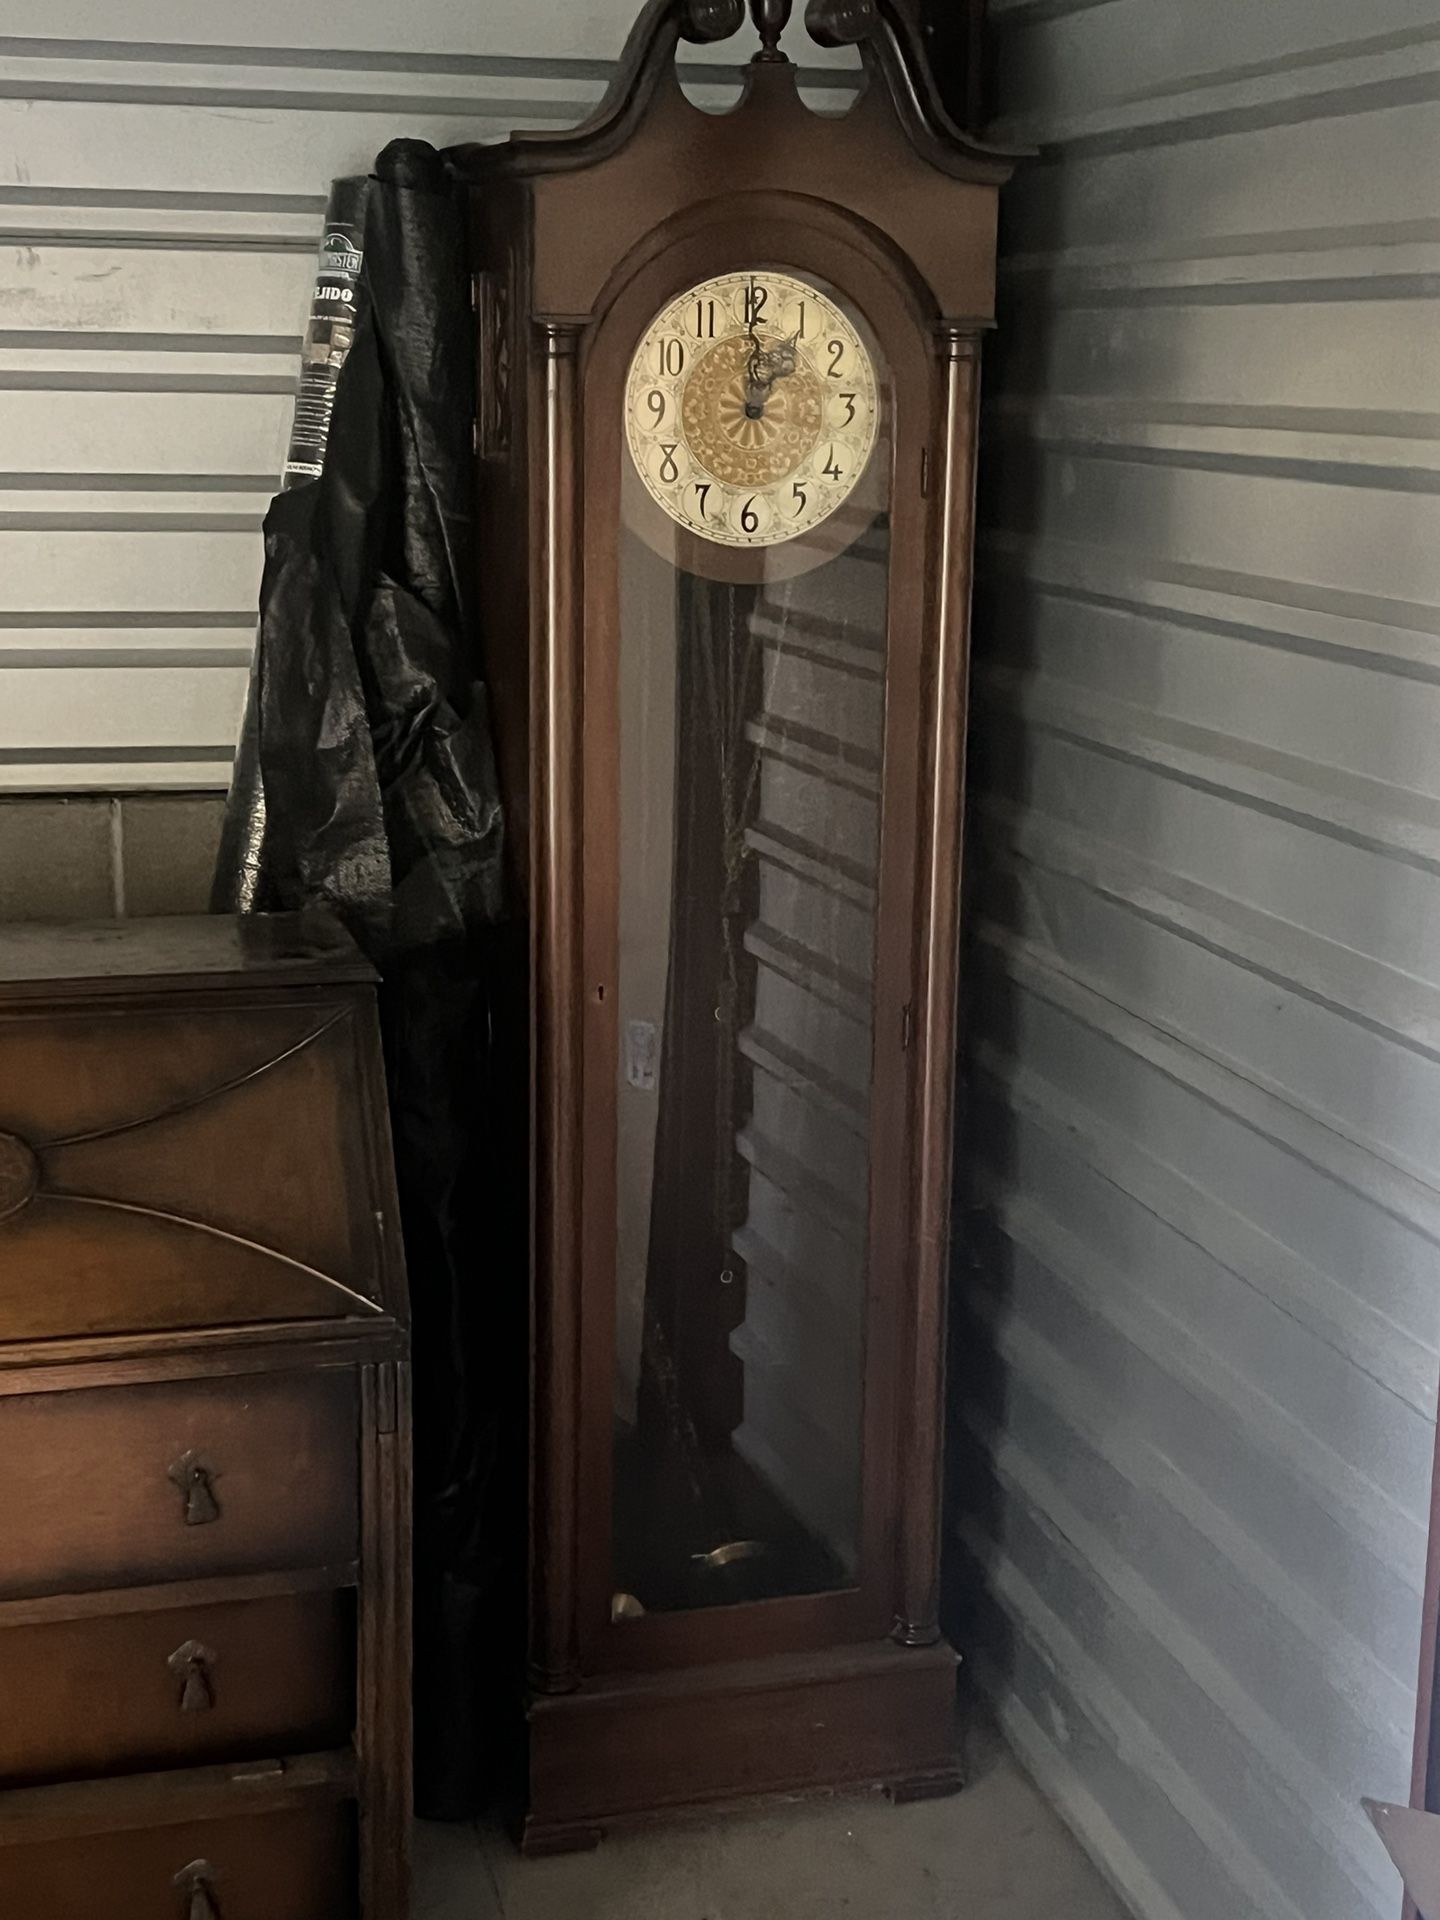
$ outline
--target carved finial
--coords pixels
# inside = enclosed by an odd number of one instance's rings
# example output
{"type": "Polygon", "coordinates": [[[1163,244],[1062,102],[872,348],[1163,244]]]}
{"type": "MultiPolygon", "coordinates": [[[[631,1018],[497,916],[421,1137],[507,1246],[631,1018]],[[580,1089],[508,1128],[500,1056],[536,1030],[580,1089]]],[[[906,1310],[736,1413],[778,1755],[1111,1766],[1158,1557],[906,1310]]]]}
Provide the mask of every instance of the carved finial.
{"type": "Polygon", "coordinates": [[[811,37],[821,46],[834,47],[856,44],[866,39],[875,31],[878,21],[874,0],[809,0],[806,13],[806,25],[811,37]]]}
{"type": "Polygon", "coordinates": [[[681,37],[694,44],[706,44],[725,40],[738,31],[744,22],[745,10],[744,0],[688,0],[681,12],[681,37]]]}
{"type": "Polygon", "coordinates": [[[762,62],[781,62],[788,58],[779,49],[779,42],[788,24],[793,8],[793,0],[750,0],[752,18],[761,38],[762,48],[756,59],[762,62]]]}

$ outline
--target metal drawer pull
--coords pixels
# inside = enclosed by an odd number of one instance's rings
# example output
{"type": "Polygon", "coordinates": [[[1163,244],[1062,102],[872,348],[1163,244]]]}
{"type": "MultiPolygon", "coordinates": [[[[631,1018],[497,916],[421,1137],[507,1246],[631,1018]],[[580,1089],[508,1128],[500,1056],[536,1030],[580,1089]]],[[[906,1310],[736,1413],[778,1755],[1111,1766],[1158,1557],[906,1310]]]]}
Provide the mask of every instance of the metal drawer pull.
{"type": "Polygon", "coordinates": [[[186,1641],[168,1657],[167,1664],[170,1671],[181,1683],[179,1707],[182,1714],[207,1711],[215,1706],[215,1693],[210,1671],[218,1656],[198,1640],[191,1639],[186,1641]]]}
{"type": "Polygon", "coordinates": [[[188,1526],[205,1525],[220,1519],[220,1509],[212,1487],[213,1473],[193,1451],[187,1451],[169,1468],[168,1477],[180,1491],[184,1500],[184,1523],[188,1526]]]}
{"type": "Polygon", "coordinates": [[[185,1920],[224,1920],[214,1896],[213,1885],[217,1872],[209,1862],[202,1859],[190,1863],[173,1876],[172,1885],[189,1895],[185,1920]]]}

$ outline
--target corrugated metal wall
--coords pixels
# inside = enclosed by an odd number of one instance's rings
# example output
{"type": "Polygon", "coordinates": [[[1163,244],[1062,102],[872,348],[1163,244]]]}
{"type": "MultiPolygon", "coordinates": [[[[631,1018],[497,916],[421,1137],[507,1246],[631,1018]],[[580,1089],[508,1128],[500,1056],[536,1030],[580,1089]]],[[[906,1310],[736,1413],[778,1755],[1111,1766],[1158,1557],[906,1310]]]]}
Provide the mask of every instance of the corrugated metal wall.
{"type": "MultiPolygon", "coordinates": [[[[415,0],[403,7],[367,0],[327,9],[268,0],[229,10],[182,0],[22,0],[6,9],[0,41],[0,788],[224,787],[244,695],[261,559],[258,527],[284,458],[299,344],[329,178],[366,169],[386,141],[402,133],[442,145],[500,136],[512,126],[571,126],[598,99],[635,11],[633,0],[415,0]]],[[[734,89],[705,85],[695,97],[718,104],[734,89]]]]}
{"type": "Polygon", "coordinates": [[[970,1103],[974,1278],[961,1320],[958,1573],[979,1589],[960,1626],[1012,1741],[1146,1920],[1393,1920],[1399,1887],[1358,1806],[1362,1792],[1407,1796],[1440,1325],[1440,352],[1440,6],[1422,0],[996,0],[998,97],[1008,135],[1043,145],[1006,200],[1003,335],[991,360],[975,685],[970,1103]]]}

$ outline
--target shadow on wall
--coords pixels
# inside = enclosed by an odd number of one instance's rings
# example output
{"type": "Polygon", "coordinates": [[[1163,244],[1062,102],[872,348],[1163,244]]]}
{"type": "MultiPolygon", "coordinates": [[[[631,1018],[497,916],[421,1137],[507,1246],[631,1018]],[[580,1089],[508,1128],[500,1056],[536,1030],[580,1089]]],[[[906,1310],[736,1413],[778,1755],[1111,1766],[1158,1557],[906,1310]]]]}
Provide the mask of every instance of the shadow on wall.
{"type": "MultiPolygon", "coordinates": [[[[1203,1367],[1235,1367],[1243,1386],[1315,1430],[1411,1453],[1426,1439],[1384,1406],[1364,1371],[1308,1335],[1169,1218],[1136,1203],[1155,1162],[1177,1191],[1230,1165],[1237,1185],[1202,1197],[1267,1251],[1271,1234],[1259,1164],[1284,1168],[1284,1151],[1219,1119],[1050,993],[1055,982],[1088,981],[1137,1024],[1164,1020],[1192,986],[1184,943],[1142,938],[1144,917],[1107,902],[1103,921],[1083,861],[1114,850],[1161,875],[1185,867],[1185,780],[1141,783],[1120,743],[1095,750],[1085,675],[1121,683],[1137,717],[1176,705],[1153,630],[1134,612],[1048,592],[1024,571],[1037,544],[1081,539],[1165,554],[1185,533],[1159,475],[1142,528],[1118,519],[1109,496],[1076,499],[1100,464],[1038,439],[1037,402],[1076,377],[1062,333],[1071,320],[1028,272],[1003,290],[998,331],[987,347],[970,724],[960,1074],[956,1138],[947,1436],[947,1631],[987,1695],[1046,1702],[1045,1737],[1068,1742],[1066,1686],[1052,1636],[1086,1615],[1074,1638],[1101,1673],[1161,1670],[1169,1655],[1125,1609],[1159,1596],[1175,1623],[1233,1660],[1240,1612],[1263,1605],[1195,1516],[1227,1510],[1245,1570],[1272,1545],[1257,1517],[1294,1485],[1288,1452],[1264,1457],[1255,1430],[1215,1432],[1215,1408],[1145,1346],[1156,1328],[1203,1367]],[[1095,1528],[1082,1545],[1055,1537],[1071,1512],[1095,1528]],[[1178,1506],[1165,1476],[1195,1482],[1194,1507],[1178,1506]],[[1096,1170],[1113,1149],[1123,1164],[1124,1191],[1096,1170]],[[1054,843],[1068,834],[1079,867],[1054,860],[1054,843]],[[1129,1604],[1109,1587],[1122,1574],[1136,1574],[1129,1604]],[[1255,1500],[1239,1487],[1254,1458],[1255,1500]],[[1195,1130],[1196,1166],[1186,1164],[1187,1127],[1195,1130]]],[[[1311,1753],[1354,1758],[1353,1814],[1368,1776],[1391,1779],[1408,1709],[1395,1691],[1356,1713],[1340,1682],[1308,1687],[1328,1651],[1294,1638],[1266,1703],[1311,1753]]],[[[1302,1166],[1287,1204],[1316,1211],[1304,1254],[1339,1278],[1396,1267],[1396,1232],[1371,1209],[1302,1166]]],[[[1364,1614],[1372,1569],[1328,1513],[1316,1511],[1313,1593],[1348,1626],[1364,1614]]],[[[1066,170],[1040,163],[1017,186],[1026,242],[1067,230],[1066,170]]],[[[1391,1607],[1358,1651],[1396,1672],[1414,1670],[1391,1607]]],[[[1219,1055],[1228,1036],[1203,1029],[1211,1007],[1200,1001],[1186,1014],[1219,1055]]],[[[1105,338],[1129,366],[1125,317],[1117,314],[1105,338]]],[[[1276,1565],[1296,1572],[1290,1545],[1276,1538],[1276,1565]]],[[[1387,1063],[1378,1050],[1356,1063],[1381,1076],[1387,1063]]],[[[1309,1509],[1303,1481],[1291,1505],[1309,1509]]]]}

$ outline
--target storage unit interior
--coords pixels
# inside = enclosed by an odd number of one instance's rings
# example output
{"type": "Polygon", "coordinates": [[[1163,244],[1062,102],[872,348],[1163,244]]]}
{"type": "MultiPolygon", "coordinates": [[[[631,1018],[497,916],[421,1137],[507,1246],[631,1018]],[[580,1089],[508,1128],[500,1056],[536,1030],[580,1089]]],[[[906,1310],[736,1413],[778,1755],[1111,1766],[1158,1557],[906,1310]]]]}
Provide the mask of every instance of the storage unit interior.
{"type": "MultiPolygon", "coordinates": [[[[1001,334],[986,352],[990,464],[980,538],[968,1061],[975,1266],[958,1283],[954,1472],[960,1580],[948,1623],[1028,1767],[1146,1920],[1389,1915],[1395,1883],[1357,1808],[1362,1791],[1404,1798],[1415,1681],[1437,1354],[1434,1099],[1435,497],[1427,482],[1434,403],[1432,0],[1393,0],[1380,21],[1336,0],[992,0],[993,104],[1005,136],[1042,148],[1010,188],[1001,233],[1001,334]]],[[[391,133],[449,142],[574,121],[596,101],[633,12],[628,0],[350,8],[344,50],[329,17],[259,0],[240,21],[140,0],[116,23],[67,4],[16,30],[0,118],[29,180],[6,202],[18,241],[0,255],[0,412],[14,453],[0,577],[0,902],[7,917],[195,905],[247,674],[262,508],[282,454],[323,182],[364,168],[391,133]]],[[[810,55],[814,98],[836,107],[854,82],[842,63],[810,55]]],[[[686,84],[712,107],[731,90],[696,51],[686,84]]]]}

